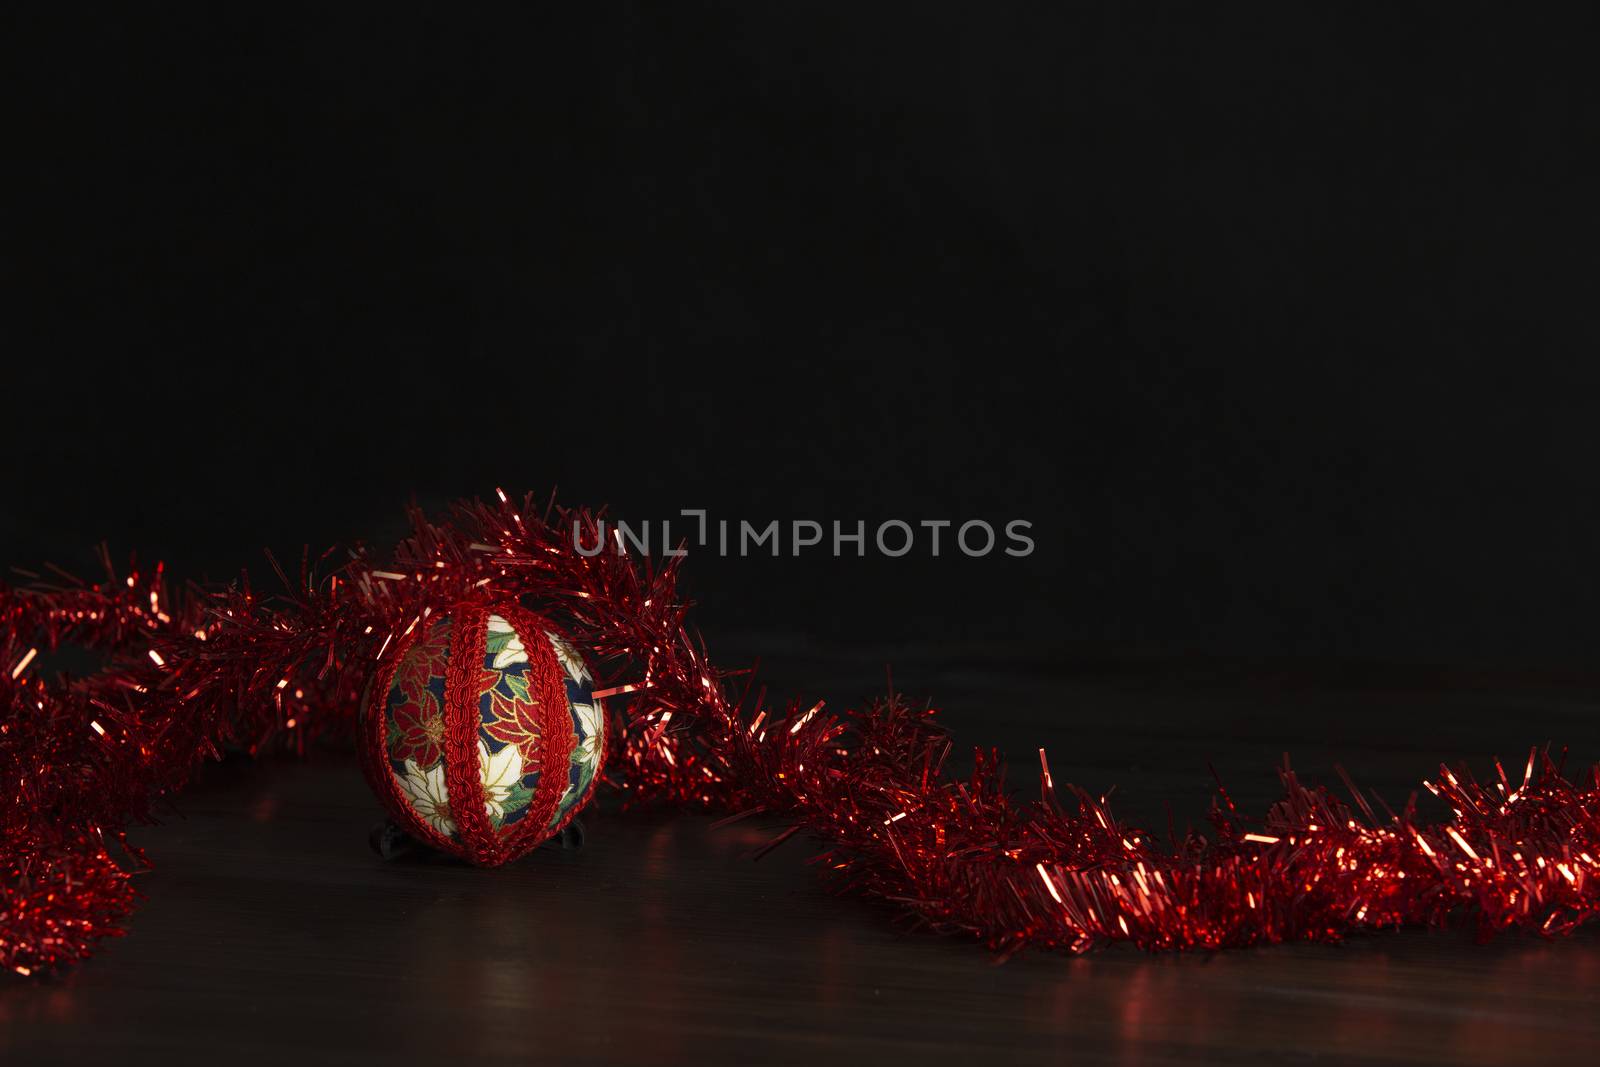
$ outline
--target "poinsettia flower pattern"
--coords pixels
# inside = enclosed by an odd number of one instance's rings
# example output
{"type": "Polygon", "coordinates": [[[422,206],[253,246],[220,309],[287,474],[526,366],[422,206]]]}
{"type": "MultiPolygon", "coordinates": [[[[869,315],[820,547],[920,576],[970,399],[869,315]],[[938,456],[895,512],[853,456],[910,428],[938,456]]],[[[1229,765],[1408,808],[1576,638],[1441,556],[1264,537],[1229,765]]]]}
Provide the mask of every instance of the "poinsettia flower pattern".
{"type": "MultiPolygon", "coordinates": [[[[457,827],[450,805],[443,761],[426,768],[407,758],[404,762],[405,771],[401,784],[413,809],[438,832],[445,835],[455,834],[457,827]]],[[[522,771],[520,752],[512,745],[492,754],[480,740],[478,754],[481,778],[484,789],[486,814],[496,822],[503,818],[506,804],[519,785],[522,771]]]]}
{"type": "Polygon", "coordinates": [[[525,647],[509,622],[499,615],[489,615],[487,622],[487,651],[492,658],[489,666],[496,670],[502,670],[514,664],[527,664],[528,656],[525,647]]]}
{"type": "Polygon", "coordinates": [[[421,704],[407,703],[391,707],[392,720],[389,737],[395,758],[411,761],[425,767],[442,760],[442,746],[444,735],[443,716],[438,702],[431,693],[422,693],[421,704]]]}
{"type": "Polygon", "coordinates": [[[546,748],[543,718],[546,713],[532,684],[530,657],[518,634],[503,617],[491,615],[487,621],[484,657],[478,668],[476,688],[479,695],[480,743],[490,759],[505,759],[504,753],[515,752],[519,761],[516,781],[500,781],[505,794],[498,801],[498,809],[492,816],[497,826],[508,827],[519,821],[527,812],[544,767],[543,754],[546,748]]]}
{"type": "Polygon", "coordinates": [[[523,765],[521,753],[516,745],[507,745],[495,752],[491,752],[485,742],[480,739],[478,748],[481,777],[485,792],[487,813],[496,821],[502,821],[505,817],[507,804],[521,784],[523,765]]]}
{"type": "Polygon", "coordinates": [[[563,637],[547,630],[546,635],[550,642],[560,664],[572,681],[581,684],[592,682],[592,678],[583,660],[575,648],[563,637]]]}
{"type": "Polygon", "coordinates": [[[455,833],[456,825],[450,812],[447,789],[444,778],[444,767],[442,762],[427,768],[421,767],[414,760],[406,759],[404,763],[404,774],[399,780],[412,808],[438,833],[448,836],[455,833]]]}
{"type": "Polygon", "coordinates": [[[522,750],[529,772],[540,768],[541,734],[540,705],[530,692],[526,676],[508,671],[485,669],[479,672],[479,691],[481,695],[484,722],[481,731],[488,738],[501,743],[516,746],[522,750]]]}
{"type": "Polygon", "coordinates": [[[435,679],[442,681],[448,656],[451,628],[449,620],[441,620],[422,634],[406,653],[397,672],[390,692],[410,697],[428,690],[435,679]]]}
{"type": "Polygon", "coordinates": [[[441,760],[444,729],[442,713],[445,674],[451,628],[448,620],[441,620],[423,632],[405,653],[398,667],[387,698],[387,738],[393,767],[398,777],[405,774],[404,761],[411,760],[424,769],[441,760]]]}

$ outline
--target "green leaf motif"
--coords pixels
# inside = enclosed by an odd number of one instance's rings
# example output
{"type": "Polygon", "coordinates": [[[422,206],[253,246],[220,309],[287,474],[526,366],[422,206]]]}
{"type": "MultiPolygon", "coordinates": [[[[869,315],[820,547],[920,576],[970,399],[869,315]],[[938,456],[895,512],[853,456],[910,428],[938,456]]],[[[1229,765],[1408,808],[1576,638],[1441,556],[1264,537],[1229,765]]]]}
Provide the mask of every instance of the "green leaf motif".
{"type": "Polygon", "coordinates": [[[523,673],[504,673],[502,678],[507,687],[518,702],[525,703],[532,703],[527,675],[523,673]]]}
{"type": "Polygon", "coordinates": [[[534,791],[519,783],[509,791],[506,801],[503,806],[506,812],[509,813],[521,810],[530,804],[534,791]]]}

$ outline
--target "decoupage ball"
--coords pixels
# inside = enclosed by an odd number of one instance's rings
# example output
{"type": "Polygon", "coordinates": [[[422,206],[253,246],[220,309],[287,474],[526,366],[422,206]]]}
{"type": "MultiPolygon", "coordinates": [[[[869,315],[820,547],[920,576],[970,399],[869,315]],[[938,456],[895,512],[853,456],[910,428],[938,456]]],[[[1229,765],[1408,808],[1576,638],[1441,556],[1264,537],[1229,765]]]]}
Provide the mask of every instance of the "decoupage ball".
{"type": "Polygon", "coordinates": [[[517,858],[560,831],[591,796],[604,754],[604,709],[593,693],[593,679],[579,653],[553,625],[518,605],[464,606],[417,626],[378,667],[362,710],[360,747],[367,778],[397,823],[423,843],[482,865],[495,865],[517,858]]]}

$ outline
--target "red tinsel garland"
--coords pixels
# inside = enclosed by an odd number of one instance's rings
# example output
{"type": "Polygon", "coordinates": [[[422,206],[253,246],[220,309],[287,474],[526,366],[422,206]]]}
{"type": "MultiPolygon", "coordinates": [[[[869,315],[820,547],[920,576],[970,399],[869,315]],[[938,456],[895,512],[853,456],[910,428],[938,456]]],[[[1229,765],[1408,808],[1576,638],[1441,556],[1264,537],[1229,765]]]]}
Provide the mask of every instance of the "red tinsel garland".
{"type": "Polygon", "coordinates": [[[1283,771],[1284,796],[1250,832],[1225,797],[1213,814],[1216,839],[1194,836],[1171,850],[1116,821],[1102,801],[1074,788],[1056,789],[1045,767],[1040,800],[1022,803],[1004,790],[998,754],[979,751],[972,776],[956,781],[942,773],[952,746],[931,716],[893,696],[838,718],[818,704],[776,711],[733,696],[684,625],[685,606],[675,596],[677,557],[660,566],[608,549],[590,557],[575,550],[573,532],[595,545],[598,515],[550,506],[540,518],[501,495],[498,504],[461,503],[439,524],[413,513],[414,534],[382,559],[360,549],[336,567],[303,560],[296,580],[275,566],[288,592],[264,598],[248,584],[171,596],[159,567],[90,585],[67,580],[0,592],[0,967],[28,976],[89,955],[100,938],[116,934],[136,903],[130,875],[146,863],[124,834],[224,747],[301,749],[314,737],[350,732],[364,682],[409,627],[462,603],[523,599],[558,618],[598,662],[633,679],[613,692],[634,694],[625,720],[613,700],[607,780],[634,800],[779,816],[826,842],[825,863],[852,889],[893,902],[936,929],[967,933],[1004,952],[1029,945],[1082,951],[1118,940],[1150,949],[1219,948],[1299,939],[1332,940],[1363,929],[1470,919],[1485,934],[1517,927],[1561,935],[1596,916],[1600,900],[1600,766],[1571,781],[1537,751],[1514,780],[1501,767],[1487,786],[1445,769],[1430,787],[1456,812],[1446,824],[1422,824],[1411,809],[1381,819],[1352,791],[1355,809],[1283,771]],[[30,672],[37,649],[80,644],[109,655],[108,668],[90,677],[51,685],[30,672]]]}

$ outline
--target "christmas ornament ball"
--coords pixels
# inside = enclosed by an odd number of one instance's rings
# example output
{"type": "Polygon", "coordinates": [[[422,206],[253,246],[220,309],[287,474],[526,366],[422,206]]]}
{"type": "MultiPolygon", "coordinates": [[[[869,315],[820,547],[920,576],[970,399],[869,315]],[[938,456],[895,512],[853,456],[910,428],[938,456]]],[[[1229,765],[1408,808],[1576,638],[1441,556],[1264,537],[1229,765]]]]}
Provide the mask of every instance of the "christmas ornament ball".
{"type": "Polygon", "coordinates": [[[418,625],[380,665],[368,689],[361,717],[359,747],[367,779],[397,824],[426,845],[488,867],[516,859],[560,831],[588,800],[599,773],[603,754],[604,709],[593,693],[594,680],[576,649],[553,625],[518,604],[466,605],[418,625]]]}

